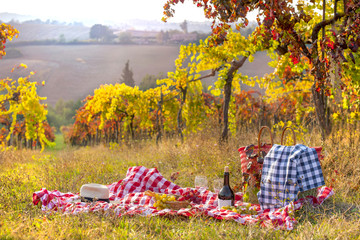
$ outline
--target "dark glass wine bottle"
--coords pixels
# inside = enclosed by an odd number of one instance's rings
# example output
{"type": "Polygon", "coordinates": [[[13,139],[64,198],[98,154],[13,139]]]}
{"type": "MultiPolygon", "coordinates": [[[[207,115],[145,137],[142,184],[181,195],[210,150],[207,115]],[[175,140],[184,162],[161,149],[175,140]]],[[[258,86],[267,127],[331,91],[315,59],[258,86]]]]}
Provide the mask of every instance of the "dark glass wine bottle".
{"type": "Polygon", "coordinates": [[[234,206],[235,196],[230,186],[229,181],[229,170],[228,166],[226,166],[224,172],[224,185],[218,194],[218,208],[221,208],[225,206],[234,206]]]}

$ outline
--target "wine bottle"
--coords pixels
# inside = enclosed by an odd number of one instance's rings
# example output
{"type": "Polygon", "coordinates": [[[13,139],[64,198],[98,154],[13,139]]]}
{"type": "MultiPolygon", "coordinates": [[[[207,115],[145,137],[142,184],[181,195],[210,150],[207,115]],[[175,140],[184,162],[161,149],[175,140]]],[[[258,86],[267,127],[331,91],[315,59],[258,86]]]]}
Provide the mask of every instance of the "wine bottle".
{"type": "Polygon", "coordinates": [[[224,185],[218,194],[218,208],[221,208],[225,206],[234,206],[235,196],[229,184],[229,170],[228,166],[226,166],[224,172],[224,185]]]}

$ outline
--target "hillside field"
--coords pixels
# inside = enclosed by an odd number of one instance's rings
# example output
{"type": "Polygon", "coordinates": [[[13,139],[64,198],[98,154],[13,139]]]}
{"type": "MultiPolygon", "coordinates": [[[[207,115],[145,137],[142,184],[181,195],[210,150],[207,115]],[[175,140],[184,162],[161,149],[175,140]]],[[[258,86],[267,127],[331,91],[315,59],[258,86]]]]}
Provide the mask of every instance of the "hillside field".
{"type": "MultiPolygon", "coordinates": [[[[119,81],[123,69],[127,60],[130,60],[130,67],[133,71],[136,84],[139,84],[146,74],[157,75],[162,72],[164,73],[175,70],[175,61],[179,52],[179,46],[161,46],[139,45],[46,45],[42,46],[24,46],[13,48],[7,47],[8,57],[1,60],[0,69],[0,77],[4,78],[9,76],[13,78],[24,76],[31,71],[37,72],[32,79],[39,82],[45,81],[45,86],[40,86],[38,94],[47,98],[47,104],[54,105],[60,98],[66,101],[73,100],[84,99],[87,95],[92,95],[94,90],[102,84],[113,84],[119,81]],[[11,74],[11,68],[24,62],[29,68],[25,70],[18,70],[11,74]]],[[[269,60],[265,53],[256,53],[254,62],[245,64],[239,71],[250,76],[261,75],[272,71],[267,64],[269,60]]],[[[207,79],[208,84],[214,81],[214,79],[207,79]]]]}

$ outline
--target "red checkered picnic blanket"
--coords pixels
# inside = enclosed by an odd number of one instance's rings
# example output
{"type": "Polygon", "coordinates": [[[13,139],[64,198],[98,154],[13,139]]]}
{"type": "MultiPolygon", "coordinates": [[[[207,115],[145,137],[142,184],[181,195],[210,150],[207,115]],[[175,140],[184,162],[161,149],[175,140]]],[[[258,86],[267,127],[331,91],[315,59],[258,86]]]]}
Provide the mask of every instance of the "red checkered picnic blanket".
{"type": "MultiPolygon", "coordinates": [[[[271,227],[277,229],[283,229],[292,230],[297,221],[291,213],[301,208],[305,203],[309,203],[314,206],[318,206],[325,200],[334,194],[333,189],[326,187],[322,187],[318,189],[317,197],[309,196],[278,209],[270,210],[261,210],[259,205],[253,204],[249,210],[256,210],[257,214],[253,215],[238,214],[232,211],[221,209],[217,209],[217,194],[203,188],[198,189],[194,188],[183,188],[165,179],[156,168],[149,169],[142,166],[138,166],[129,168],[125,178],[117,182],[108,185],[110,192],[110,203],[100,201],[92,203],[80,202],[80,195],[77,193],[63,193],[57,190],[49,191],[44,188],[37,192],[33,193],[33,202],[36,206],[41,200],[42,206],[42,210],[46,212],[51,212],[55,211],[67,214],[74,214],[99,211],[112,212],[118,216],[131,215],[152,216],[177,215],[189,217],[192,216],[209,216],[216,219],[233,220],[241,224],[258,224],[265,227],[271,227]],[[144,193],[147,190],[160,193],[182,195],[187,199],[191,200],[191,207],[178,210],[173,210],[169,209],[159,210],[153,207],[154,199],[144,193]]],[[[235,193],[235,206],[249,205],[242,202],[242,192],[235,193]]]]}

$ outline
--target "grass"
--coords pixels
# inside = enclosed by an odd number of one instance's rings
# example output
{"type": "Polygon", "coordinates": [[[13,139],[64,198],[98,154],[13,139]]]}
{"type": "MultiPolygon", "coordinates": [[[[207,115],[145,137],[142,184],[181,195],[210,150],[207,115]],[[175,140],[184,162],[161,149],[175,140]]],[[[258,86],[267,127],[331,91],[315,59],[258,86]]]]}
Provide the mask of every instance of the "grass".
{"type": "Polygon", "coordinates": [[[56,145],[51,147],[46,147],[46,150],[49,151],[55,151],[64,150],[62,149],[66,148],[66,144],[64,142],[64,137],[62,133],[56,133],[55,136],[55,141],[54,141],[56,145]]]}
{"type": "MultiPolygon", "coordinates": [[[[358,190],[360,183],[360,157],[356,150],[358,143],[350,146],[345,134],[334,135],[323,144],[327,154],[322,164],[326,185],[334,187],[335,195],[318,208],[306,206],[296,213],[298,223],[293,231],[278,231],[251,226],[244,226],[232,221],[221,221],[205,217],[184,218],[180,217],[119,217],[97,213],[73,215],[63,215],[59,213],[44,214],[39,207],[32,204],[32,193],[44,187],[50,190],[56,189],[63,192],[78,192],[82,184],[92,182],[108,184],[124,178],[128,167],[140,165],[150,168],[155,166],[168,180],[172,171],[180,171],[180,176],[174,183],[184,187],[193,187],[195,175],[206,175],[209,181],[222,177],[224,165],[229,165],[231,170],[231,184],[235,185],[240,179],[240,161],[237,151],[238,147],[255,142],[256,134],[246,135],[231,140],[223,146],[219,146],[216,138],[204,133],[189,137],[183,144],[174,139],[164,140],[159,146],[152,142],[138,142],[128,146],[123,145],[111,149],[102,146],[96,147],[49,149],[43,152],[24,150],[0,152],[0,187],[1,191],[0,206],[0,239],[360,239],[360,195],[358,190]]],[[[313,138],[309,145],[317,145],[317,140],[313,138]]]]}

